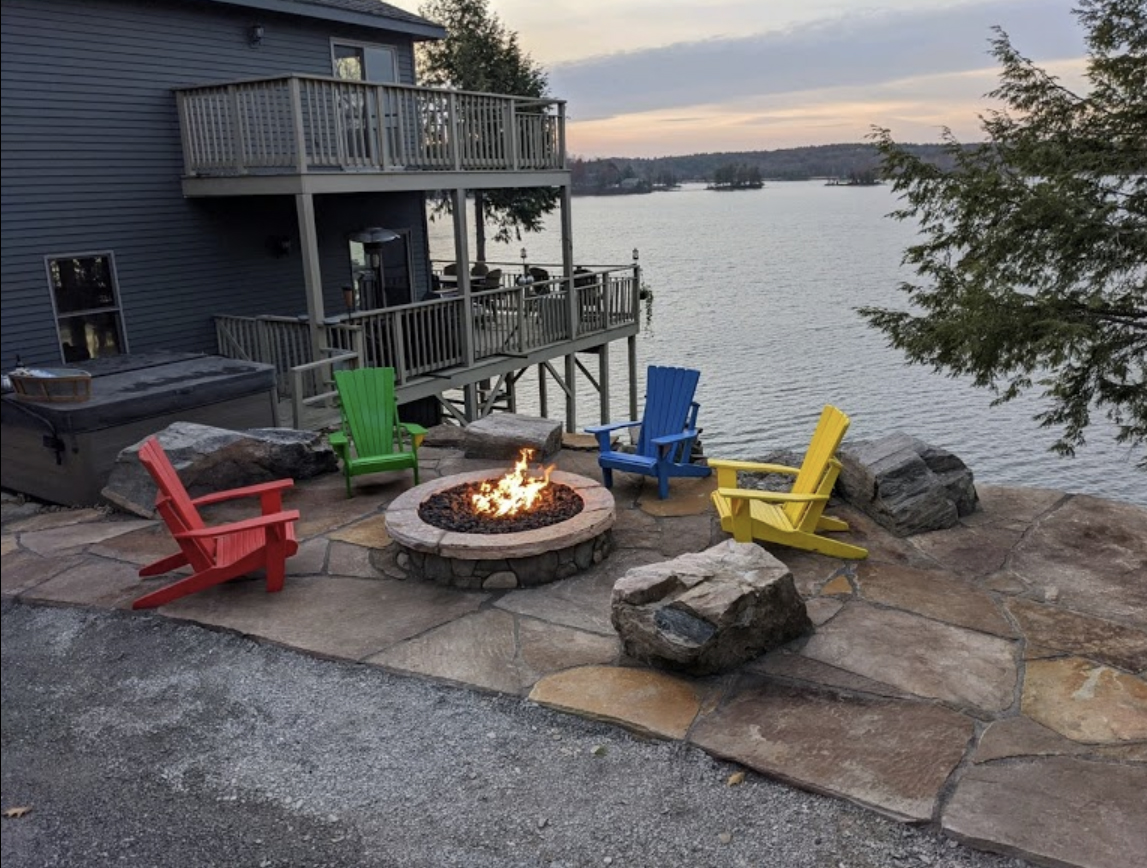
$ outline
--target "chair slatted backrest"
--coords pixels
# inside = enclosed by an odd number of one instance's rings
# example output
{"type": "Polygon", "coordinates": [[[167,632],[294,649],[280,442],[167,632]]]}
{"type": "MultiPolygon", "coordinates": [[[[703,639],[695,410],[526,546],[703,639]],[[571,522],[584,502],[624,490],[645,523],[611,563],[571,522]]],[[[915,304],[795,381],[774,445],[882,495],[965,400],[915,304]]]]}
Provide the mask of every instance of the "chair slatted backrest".
{"type": "MultiPolygon", "coordinates": [[[[840,469],[840,463],[834,459],[850,423],[849,417],[836,407],[828,405],[823,410],[798,474],[791,488],[793,494],[829,494],[840,469]]],[[[784,505],[784,511],[795,529],[805,529],[816,524],[826,505],[825,501],[799,503],[794,502],[784,505]]]]}
{"type": "MultiPolygon", "coordinates": [[[[172,464],[155,437],[148,439],[140,449],[139,458],[157,485],[156,508],[172,535],[185,531],[203,529],[205,525],[172,464]]],[[[215,540],[176,539],[192,567],[197,570],[207,569],[214,564],[215,540]]]]}
{"type": "Polygon", "coordinates": [[[637,448],[637,454],[647,457],[656,457],[659,448],[652,442],[654,438],[683,433],[689,423],[694,396],[700,375],[699,370],[671,367],[649,366],[647,373],[645,406],[637,448]]]}
{"type": "Polygon", "coordinates": [[[365,368],[336,371],[334,375],[344,423],[358,457],[371,457],[391,454],[402,449],[402,433],[398,424],[394,368],[365,368]]]}

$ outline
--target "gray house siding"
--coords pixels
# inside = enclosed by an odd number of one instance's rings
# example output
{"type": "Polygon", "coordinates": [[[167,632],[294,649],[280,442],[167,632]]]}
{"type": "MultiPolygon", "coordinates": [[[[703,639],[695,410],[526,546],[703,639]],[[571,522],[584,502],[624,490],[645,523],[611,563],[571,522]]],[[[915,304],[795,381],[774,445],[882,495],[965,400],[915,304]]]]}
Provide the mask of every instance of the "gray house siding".
{"type": "MultiPolygon", "coordinates": [[[[330,74],[330,38],[389,44],[398,48],[400,82],[413,82],[413,49],[409,36],[213,4],[119,0],[5,0],[2,6],[0,92],[3,115],[0,239],[2,270],[0,367],[9,368],[19,353],[30,364],[59,364],[60,350],[44,263],[45,256],[104,251],[114,252],[124,330],[130,349],[214,350],[213,314],[297,314],[306,310],[294,201],[287,197],[187,200],[181,194],[182,157],[173,87],[289,73],[330,74]],[[289,255],[278,255],[267,242],[282,235],[294,240],[289,255]],[[248,46],[247,29],[257,20],[266,30],[261,45],[248,46]]],[[[341,285],[348,279],[346,233],[367,224],[412,229],[416,265],[424,272],[425,224],[421,193],[396,196],[319,197],[318,208],[324,287],[330,312],[342,311],[341,285]]]]}

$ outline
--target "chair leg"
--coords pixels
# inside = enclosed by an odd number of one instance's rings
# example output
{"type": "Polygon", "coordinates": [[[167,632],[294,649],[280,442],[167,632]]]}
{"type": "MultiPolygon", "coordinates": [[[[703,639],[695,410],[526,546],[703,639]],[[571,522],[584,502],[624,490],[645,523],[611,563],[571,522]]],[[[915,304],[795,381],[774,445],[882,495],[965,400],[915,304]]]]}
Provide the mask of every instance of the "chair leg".
{"type": "Polygon", "coordinates": [[[413,478],[415,485],[420,484],[419,475],[419,469],[418,464],[416,460],[413,466],[413,478]]]}
{"type": "Polygon", "coordinates": [[[179,552],[142,567],[139,572],[140,577],[148,577],[160,575],[188,565],[188,558],[181,552],[179,552]]]}
{"type": "Polygon", "coordinates": [[[610,468],[602,468],[603,479],[604,485],[607,489],[611,489],[613,486],[613,470],[610,468]]]}
{"type": "Polygon", "coordinates": [[[669,479],[666,467],[662,466],[658,468],[658,492],[660,500],[668,499],[669,495],[669,479]]]}
{"type": "Polygon", "coordinates": [[[187,595],[194,593],[236,577],[232,572],[216,569],[209,569],[199,573],[195,574],[137,599],[132,604],[133,609],[151,608],[161,606],[187,595]]]}
{"type": "Polygon", "coordinates": [[[345,468],[344,473],[348,498],[352,498],[354,497],[352,482],[352,476],[348,468],[345,468]]]}

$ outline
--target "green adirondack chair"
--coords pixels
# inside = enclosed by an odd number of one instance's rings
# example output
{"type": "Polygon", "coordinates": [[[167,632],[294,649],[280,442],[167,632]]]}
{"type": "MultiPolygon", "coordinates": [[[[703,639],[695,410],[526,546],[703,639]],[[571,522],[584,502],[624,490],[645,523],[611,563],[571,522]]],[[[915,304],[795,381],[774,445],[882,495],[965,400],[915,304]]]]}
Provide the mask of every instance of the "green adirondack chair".
{"type": "Polygon", "coordinates": [[[338,370],[334,375],[341,408],[342,430],[329,435],[330,444],[342,461],[346,481],[348,497],[353,497],[352,478],[359,475],[412,468],[416,485],[419,480],[417,449],[426,433],[422,425],[403,423],[398,419],[394,368],[363,368],[354,370],[338,370]]]}

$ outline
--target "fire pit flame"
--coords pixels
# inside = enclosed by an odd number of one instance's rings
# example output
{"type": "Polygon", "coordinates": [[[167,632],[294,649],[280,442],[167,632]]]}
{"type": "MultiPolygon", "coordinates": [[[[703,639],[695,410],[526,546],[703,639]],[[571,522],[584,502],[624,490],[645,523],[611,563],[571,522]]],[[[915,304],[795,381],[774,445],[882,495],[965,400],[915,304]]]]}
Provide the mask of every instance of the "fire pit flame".
{"type": "Polygon", "coordinates": [[[554,469],[553,465],[544,468],[542,476],[528,476],[529,462],[534,453],[532,449],[522,449],[514,469],[499,479],[486,481],[481,484],[478,492],[472,495],[472,505],[475,513],[495,517],[513,516],[529,510],[535,503],[549,484],[550,476],[554,469]]]}

